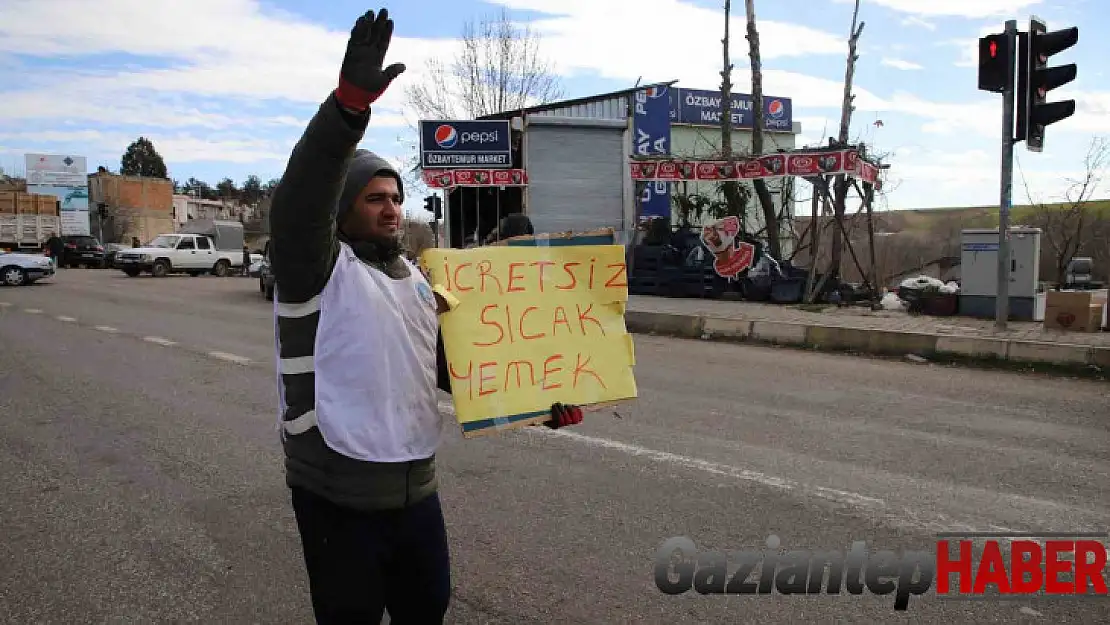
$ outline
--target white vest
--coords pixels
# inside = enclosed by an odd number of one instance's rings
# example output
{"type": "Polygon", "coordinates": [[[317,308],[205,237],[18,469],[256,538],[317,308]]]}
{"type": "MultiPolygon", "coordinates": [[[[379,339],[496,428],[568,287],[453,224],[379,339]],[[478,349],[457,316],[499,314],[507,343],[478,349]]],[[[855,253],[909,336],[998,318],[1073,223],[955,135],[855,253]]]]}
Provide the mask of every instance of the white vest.
{"type": "MultiPolygon", "coordinates": [[[[340,250],[333,272],[319,299],[320,315],[312,362],[315,374],[315,422],[326,444],[337,453],[359,460],[375,462],[402,462],[428,458],[436,452],[441,441],[443,419],[438,407],[436,372],[436,350],[438,323],[435,299],[429,284],[416,266],[402,258],[411,271],[406,279],[395,279],[361,261],[346,243],[340,243],[340,250]]],[[[283,366],[278,353],[278,379],[283,366]]]]}

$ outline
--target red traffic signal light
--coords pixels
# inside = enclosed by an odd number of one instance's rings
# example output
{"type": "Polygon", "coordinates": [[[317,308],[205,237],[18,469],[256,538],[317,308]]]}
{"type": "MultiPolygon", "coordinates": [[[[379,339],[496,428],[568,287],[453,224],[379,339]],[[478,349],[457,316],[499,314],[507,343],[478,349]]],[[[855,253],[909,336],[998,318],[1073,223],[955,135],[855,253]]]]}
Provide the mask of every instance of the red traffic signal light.
{"type": "Polygon", "coordinates": [[[997,93],[1002,93],[1012,84],[1013,52],[1008,39],[1004,33],[988,35],[979,39],[979,63],[978,86],[979,90],[997,93]]]}

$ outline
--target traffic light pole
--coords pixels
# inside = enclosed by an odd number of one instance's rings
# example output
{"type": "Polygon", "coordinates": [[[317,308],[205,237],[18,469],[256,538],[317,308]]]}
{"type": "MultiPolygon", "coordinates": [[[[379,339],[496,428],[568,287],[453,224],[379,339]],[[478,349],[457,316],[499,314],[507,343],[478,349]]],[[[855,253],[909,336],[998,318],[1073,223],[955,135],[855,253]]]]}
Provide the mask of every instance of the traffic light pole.
{"type": "MultiPolygon", "coordinates": [[[[1000,331],[1006,331],[1009,311],[1010,255],[1010,210],[1012,202],[1012,188],[1014,149],[1015,97],[1014,68],[1012,62],[1008,68],[1008,79],[1003,94],[1003,123],[1001,159],[1001,184],[999,222],[998,281],[996,293],[996,313],[995,328],[1000,331]]],[[[1005,25],[1006,44],[1009,51],[1006,58],[1015,59],[1017,40],[1017,20],[1008,20],[1005,25]]]]}

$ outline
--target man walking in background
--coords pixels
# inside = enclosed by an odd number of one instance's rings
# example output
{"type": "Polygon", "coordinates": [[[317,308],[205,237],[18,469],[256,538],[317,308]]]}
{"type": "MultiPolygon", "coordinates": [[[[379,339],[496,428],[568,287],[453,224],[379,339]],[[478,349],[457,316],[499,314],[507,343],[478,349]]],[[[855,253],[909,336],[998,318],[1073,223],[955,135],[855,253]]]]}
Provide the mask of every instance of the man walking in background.
{"type": "Polygon", "coordinates": [[[249,247],[244,242],[242,253],[242,259],[243,263],[242,268],[241,275],[245,277],[250,277],[251,257],[249,247]]]}
{"type": "Polygon", "coordinates": [[[54,234],[46,241],[45,246],[55,264],[55,270],[60,270],[62,266],[62,262],[64,253],[64,240],[56,234],[54,234]]]}
{"type": "MultiPolygon", "coordinates": [[[[357,147],[371,118],[370,107],[405,68],[401,63],[383,67],[394,26],[385,9],[360,17],[352,30],[337,87],[320,107],[294,149],[272,200],[270,258],[274,277],[278,392],[286,474],[302,544],[316,620],[319,624],[379,623],[386,609],[394,625],[443,623],[451,592],[448,542],[434,468],[443,426],[436,389],[451,390],[437,316],[446,308],[418,269],[404,257],[399,237],[405,188],[399,175],[383,158],[357,147]]],[[[580,408],[555,404],[549,428],[582,422],[580,408]]]]}

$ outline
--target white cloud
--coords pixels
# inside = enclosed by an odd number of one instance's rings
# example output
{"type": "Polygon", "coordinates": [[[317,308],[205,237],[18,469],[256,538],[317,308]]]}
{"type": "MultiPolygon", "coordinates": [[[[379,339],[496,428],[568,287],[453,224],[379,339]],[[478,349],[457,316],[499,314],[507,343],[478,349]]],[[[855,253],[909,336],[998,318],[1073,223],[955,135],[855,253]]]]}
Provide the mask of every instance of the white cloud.
{"type": "MultiPolygon", "coordinates": [[[[0,111],[5,119],[77,119],[101,123],[124,122],[160,126],[217,129],[244,125],[292,125],[297,121],[287,117],[253,120],[209,113],[170,100],[151,107],[151,100],[185,93],[191,101],[232,97],[254,101],[281,100],[305,104],[319,103],[334,86],[348,33],[332,30],[263,9],[255,0],[202,0],[148,3],[137,0],[103,0],[96,5],[100,20],[90,29],[83,0],[9,0],[0,7],[0,50],[32,56],[84,55],[117,52],[159,58],[171,65],[164,69],[133,69],[111,73],[54,72],[37,80],[34,88],[7,94],[0,101],[0,111]]],[[[425,59],[444,53],[453,42],[394,37],[389,59],[407,63],[408,69],[378,105],[383,112],[376,123],[399,123],[402,86],[419,75],[425,59]]]]}
{"type": "MultiPolygon", "coordinates": [[[[886,172],[889,187],[898,187],[888,199],[890,207],[898,209],[955,206],[995,206],[999,203],[1000,158],[997,149],[930,148],[919,149],[900,149],[891,169],[886,172]]],[[[1028,157],[1022,151],[1017,154],[1018,162],[1015,168],[1012,195],[1014,204],[1028,203],[1030,195],[1035,201],[1058,201],[1068,186],[1068,180],[1083,177],[1083,158],[1085,151],[1052,162],[1048,166],[1036,156],[1028,157]],[[1022,179],[1022,174],[1029,187],[1028,195],[1022,179]]]]}
{"type": "Polygon", "coordinates": [[[1082,132],[1096,134],[1103,134],[1110,133],[1110,91],[1089,91],[1069,90],[1064,89],[1050,92],[1050,101],[1072,99],[1076,100],[1076,111],[1073,116],[1052,126],[1052,131],[1057,128],[1066,129],[1070,132],[1082,132]]]}
{"type": "Polygon", "coordinates": [[[901,24],[907,26],[917,26],[930,31],[936,31],[936,25],[926,20],[914,15],[909,15],[901,21],[901,24]]]}
{"type": "Polygon", "coordinates": [[[919,70],[924,69],[922,65],[901,59],[893,58],[883,58],[881,61],[881,65],[890,67],[901,70],[919,70]]]}
{"type": "MultiPolygon", "coordinates": [[[[1023,11],[1031,6],[1041,4],[1041,0],[868,0],[866,4],[877,5],[900,12],[919,16],[977,18],[1012,15],[1023,11]]],[[[854,0],[833,0],[837,3],[846,4],[854,2],[854,0]]]]}
{"type": "MultiPolygon", "coordinates": [[[[88,28],[82,0],[8,0],[0,10],[0,50],[35,56],[80,55],[122,51],[171,61],[164,69],[133,69],[105,75],[56,74],[31,90],[17,93],[0,107],[8,119],[65,117],[107,123],[115,113],[135,122],[179,127],[196,126],[213,129],[241,125],[241,120],[176,106],[145,107],[141,104],[164,93],[187,93],[192,98],[241,98],[255,100],[284,100],[306,104],[319,102],[334,86],[347,35],[266,10],[253,0],[199,0],[188,3],[146,3],[139,0],[102,0],[97,8],[99,15],[119,17],[97,20],[97,28],[88,28]],[[72,110],[59,112],[60,102],[78,102],[72,110]]],[[[696,37],[684,43],[681,54],[666,46],[641,46],[643,29],[663,19],[677,32],[699,33],[723,30],[720,13],[671,0],[642,0],[638,11],[630,14],[623,3],[611,1],[504,0],[503,4],[556,15],[536,22],[533,26],[545,36],[544,50],[557,60],[557,69],[571,75],[587,71],[608,78],[632,82],[649,66],[663,79],[680,77],[691,86],[711,86],[717,83],[718,37],[696,37]],[[706,59],[691,65],[690,59],[706,59]]],[[[388,116],[377,121],[399,122],[405,85],[419,79],[427,58],[450,56],[457,44],[454,40],[407,38],[401,23],[390,51],[391,59],[403,62],[409,67],[378,105],[388,116]]],[[[764,59],[819,53],[844,53],[840,36],[791,24],[764,20],[760,25],[764,59]]],[[[737,57],[746,60],[742,20],[734,20],[737,57]]]]}
{"type": "MultiPolygon", "coordinates": [[[[201,161],[218,161],[240,163],[287,160],[292,143],[243,138],[226,138],[222,140],[212,140],[184,134],[155,133],[146,135],[152,140],[172,171],[173,163],[185,163],[201,161]]],[[[0,151],[25,153],[32,150],[28,146],[52,145],[62,151],[85,153],[94,159],[109,159],[114,161],[136,137],[122,132],[103,132],[94,130],[0,133],[0,151]]]]}
{"type": "MultiPolygon", "coordinates": [[[[280,166],[309,115],[335,84],[348,31],[316,25],[253,0],[205,0],[179,1],[99,0],[95,24],[90,23],[86,0],[0,0],[0,67],[19,78],[19,88],[0,87],[0,154],[66,144],[114,161],[139,132],[152,138],[172,170],[175,163],[219,161],[280,166]],[[83,55],[123,52],[148,61],[112,71],[80,69],[83,55]],[[28,74],[14,53],[45,58],[70,57],[72,69],[28,74]]],[[[638,0],[634,12],[624,0],[491,0],[494,4],[541,13],[533,28],[544,36],[543,51],[565,76],[592,75],[628,86],[642,76],[644,81],[679,79],[683,88],[715,88],[719,83],[720,40],[724,26],[721,11],[674,0],[638,0]],[[662,45],[653,37],[661,21],[680,45],[662,45]]],[[[911,153],[898,149],[895,168],[921,196],[971,197],[998,187],[989,159],[973,153],[942,184],[933,182],[946,168],[942,150],[929,152],[928,145],[997,139],[997,102],[988,95],[968,102],[933,102],[882,84],[881,94],[857,74],[853,135],[904,143],[909,136],[925,145],[911,153]],[[873,119],[884,119],[885,128],[872,126],[873,119]]],[[[797,144],[821,142],[838,131],[846,41],[840,27],[831,32],[771,20],[759,20],[766,94],[791,97],[805,134],[797,144]],[[836,71],[819,77],[781,69],[781,60],[831,54],[836,71]]],[[[399,22],[389,61],[403,61],[409,68],[376,107],[372,135],[366,142],[400,162],[409,153],[413,113],[403,106],[404,86],[420,79],[427,58],[451,58],[457,41],[406,37],[407,25],[399,22]]],[[[902,11],[901,24],[933,29],[932,18],[951,16],[979,19],[1014,12],[1035,3],[1021,0],[874,0],[864,3],[902,11]]],[[[1059,125],[1062,131],[1110,131],[1110,92],[1087,92],[1077,99],[1077,116],[1059,125]]],[[[734,3],[733,33],[734,83],[741,89],[750,82],[742,3],[734,3]]],[[[965,62],[974,65],[977,48],[971,37],[956,42],[965,62]]],[[[921,66],[889,57],[881,63],[907,71],[921,66]]]]}

